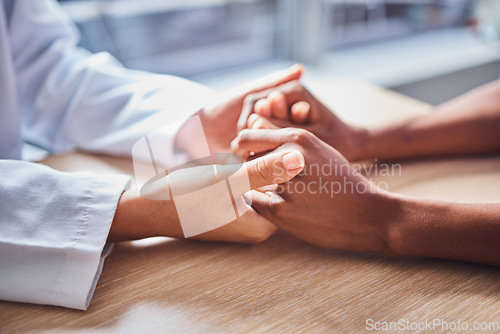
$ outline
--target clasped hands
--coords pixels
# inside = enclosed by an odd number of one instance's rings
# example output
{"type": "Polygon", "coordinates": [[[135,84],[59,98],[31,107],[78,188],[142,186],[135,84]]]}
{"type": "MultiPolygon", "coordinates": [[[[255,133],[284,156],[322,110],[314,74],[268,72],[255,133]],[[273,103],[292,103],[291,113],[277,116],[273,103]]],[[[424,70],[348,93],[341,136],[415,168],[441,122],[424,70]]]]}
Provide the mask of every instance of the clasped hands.
{"type": "MultiPolygon", "coordinates": [[[[451,155],[496,154],[500,151],[500,111],[499,107],[500,83],[492,82],[434,108],[433,113],[375,129],[362,129],[346,124],[312,95],[300,82],[303,68],[299,65],[236,88],[223,95],[215,105],[203,108],[198,113],[211,154],[231,152],[244,156],[251,190],[245,193],[247,211],[229,224],[192,237],[207,240],[252,243],[264,241],[280,228],[311,244],[327,248],[395,255],[411,255],[461,260],[500,265],[499,249],[499,203],[456,203],[415,198],[392,193],[381,189],[354,170],[349,161],[373,159],[392,159],[451,155]]],[[[184,237],[174,201],[156,201],[143,198],[132,191],[126,191],[120,200],[108,239],[112,241],[137,239],[152,236],[184,237]]],[[[175,145],[189,154],[193,131],[186,125],[178,131],[175,145]]]]}
{"type": "MultiPolygon", "coordinates": [[[[232,103],[241,107],[240,112],[222,118],[229,124],[236,125],[235,137],[229,144],[227,132],[222,134],[220,110],[228,111],[227,106],[203,111],[201,115],[210,147],[220,151],[229,150],[244,157],[248,161],[259,161],[255,166],[267,186],[250,191],[245,196],[251,200],[252,209],[248,217],[256,220],[248,222],[249,231],[257,231],[259,236],[251,241],[263,241],[275,232],[275,225],[314,245],[329,248],[390,253],[387,236],[387,216],[380,218],[392,203],[390,194],[381,190],[352,168],[348,161],[364,159],[363,146],[367,136],[366,130],[347,125],[312,95],[299,81],[303,68],[299,65],[276,75],[281,77],[262,89],[252,89],[243,99],[232,103]],[[273,160],[265,158],[291,152],[300,151],[306,163],[284,180],[273,179],[273,160]],[[331,184],[347,184],[349,189],[337,189],[334,194],[328,190],[331,184]],[[322,176],[320,169],[311,166],[326,166],[337,172],[322,176]],[[207,119],[216,121],[218,125],[211,126],[207,119]]],[[[234,225],[241,223],[235,220],[234,225]]]]}
{"type": "MultiPolygon", "coordinates": [[[[196,235],[193,239],[250,243],[262,242],[271,236],[279,227],[312,244],[325,247],[361,251],[374,251],[387,253],[386,230],[377,212],[383,209],[384,200],[390,196],[378,188],[352,169],[347,160],[362,158],[365,130],[355,128],[344,123],[309,93],[300,83],[303,67],[297,65],[236,88],[224,94],[215,105],[204,108],[198,112],[211,153],[233,152],[245,157],[252,191],[244,194],[252,203],[247,212],[231,223],[202,234],[196,235]],[[320,183],[339,181],[344,178],[357,189],[366,185],[367,192],[340,192],[334,195],[319,190],[320,183]],[[308,172],[309,166],[334,164],[335,169],[345,169],[344,174],[324,175],[308,172]],[[300,183],[308,191],[291,191],[300,183]]],[[[155,236],[183,237],[181,226],[173,201],[154,201],[143,198],[133,191],[127,191],[122,195],[108,240],[112,241],[127,240],[155,236]]],[[[192,140],[192,131],[188,128],[180,128],[176,138],[176,146],[182,149],[192,140]]]]}

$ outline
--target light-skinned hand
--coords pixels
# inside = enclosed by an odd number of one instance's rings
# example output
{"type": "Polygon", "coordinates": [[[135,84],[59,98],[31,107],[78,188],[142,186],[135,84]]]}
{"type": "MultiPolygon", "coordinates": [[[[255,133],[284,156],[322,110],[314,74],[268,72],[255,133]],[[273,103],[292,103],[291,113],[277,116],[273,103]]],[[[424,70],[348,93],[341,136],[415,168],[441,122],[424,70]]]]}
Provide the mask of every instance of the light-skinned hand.
{"type": "MultiPolygon", "coordinates": [[[[174,184],[181,185],[187,193],[218,182],[224,182],[224,175],[232,175],[232,193],[235,203],[247,190],[248,180],[251,189],[258,189],[264,186],[285,182],[291,179],[301,172],[304,166],[304,158],[300,151],[291,149],[264,156],[244,164],[244,168],[240,165],[215,165],[218,172],[218,180],[214,180],[214,165],[200,166],[178,170],[165,177],[147,194],[140,196],[133,190],[126,191],[120,200],[116,214],[113,221],[108,240],[113,241],[129,240],[155,236],[164,236],[182,238],[183,234],[175,205],[173,200],[155,200],[147,198],[161,198],[153,195],[163,192],[168,194],[168,187],[174,184]],[[238,187],[240,178],[242,187],[238,187]]],[[[194,236],[193,239],[216,241],[251,243],[263,242],[276,231],[277,227],[242,201],[240,202],[247,206],[245,213],[231,223],[205,233],[194,236]]],[[[201,201],[193,201],[193,210],[198,205],[206,205],[201,201]]],[[[214,215],[221,214],[214,211],[214,215]]]]}
{"type": "MultiPolygon", "coordinates": [[[[303,66],[297,64],[286,69],[274,72],[259,79],[241,85],[222,93],[215,104],[211,106],[207,106],[194,115],[200,115],[200,117],[211,154],[230,152],[230,144],[237,134],[237,122],[243,107],[243,102],[248,95],[274,88],[291,81],[300,79],[303,72],[303,66]]],[[[176,147],[187,152],[197,156],[196,152],[190,151],[197,148],[188,144],[192,141],[191,134],[193,130],[188,125],[180,129],[176,138],[176,147]]]]}

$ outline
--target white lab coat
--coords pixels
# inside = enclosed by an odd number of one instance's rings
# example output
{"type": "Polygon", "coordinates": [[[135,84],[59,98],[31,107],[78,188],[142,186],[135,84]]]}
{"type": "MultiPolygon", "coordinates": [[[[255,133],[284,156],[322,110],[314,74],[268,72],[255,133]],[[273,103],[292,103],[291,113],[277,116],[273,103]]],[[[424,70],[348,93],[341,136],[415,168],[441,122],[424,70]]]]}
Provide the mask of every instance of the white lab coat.
{"type": "MultiPolygon", "coordinates": [[[[0,12],[0,299],[5,300],[56,305],[79,309],[87,309],[107,253],[106,240],[119,198],[129,182],[129,177],[122,175],[101,175],[89,173],[62,173],[39,164],[23,161],[41,156],[29,157],[33,145],[51,153],[78,149],[109,154],[130,155],[133,144],[147,132],[194,112],[211,98],[213,93],[204,87],[177,77],[156,75],[123,69],[117,61],[106,53],[93,55],[75,46],[78,40],[77,30],[54,0],[1,0],[0,12]]],[[[175,129],[165,134],[165,157],[174,159],[172,140],[176,133],[175,129]]]]}

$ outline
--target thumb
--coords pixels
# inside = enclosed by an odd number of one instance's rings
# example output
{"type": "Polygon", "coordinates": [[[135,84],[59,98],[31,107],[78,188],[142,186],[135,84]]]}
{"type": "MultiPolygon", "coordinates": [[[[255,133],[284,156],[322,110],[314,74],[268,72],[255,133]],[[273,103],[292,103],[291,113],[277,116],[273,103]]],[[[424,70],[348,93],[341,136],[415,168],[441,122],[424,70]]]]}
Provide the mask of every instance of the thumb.
{"type": "Polygon", "coordinates": [[[240,87],[247,94],[258,92],[269,89],[274,88],[283,84],[291,81],[300,79],[304,71],[304,66],[300,64],[297,64],[285,69],[273,72],[267,75],[240,87]]]}
{"type": "Polygon", "coordinates": [[[297,175],[303,170],[305,163],[304,157],[300,151],[295,150],[272,153],[240,165],[236,164],[230,165],[204,165],[176,170],[165,177],[160,178],[150,185],[146,185],[141,188],[141,196],[154,200],[166,200],[170,199],[168,191],[169,186],[174,196],[178,196],[194,192],[214,184],[223,180],[227,180],[231,187],[232,195],[236,198],[243,195],[251,189],[256,189],[264,186],[283,183],[291,179],[297,175]]]}
{"type": "Polygon", "coordinates": [[[266,118],[254,113],[249,116],[247,123],[247,128],[252,129],[278,129],[279,127],[266,118]]]}
{"type": "Polygon", "coordinates": [[[305,165],[305,160],[303,154],[297,150],[291,150],[271,153],[240,165],[233,165],[217,166],[218,175],[220,179],[228,179],[231,186],[232,195],[236,198],[243,195],[251,189],[257,189],[264,186],[283,183],[292,179],[302,171],[305,165]]]}
{"type": "Polygon", "coordinates": [[[245,162],[251,189],[256,189],[264,186],[283,183],[290,180],[300,173],[304,169],[305,161],[303,154],[297,150],[292,150],[290,151],[282,151],[268,154],[246,163],[245,162]]]}
{"type": "Polygon", "coordinates": [[[260,84],[261,84],[258,90],[268,89],[276,87],[288,82],[295,80],[299,80],[304,72],[304,66],[300,64],[296,64],[284,70],[274,72],[262,78],[260,84]]]}

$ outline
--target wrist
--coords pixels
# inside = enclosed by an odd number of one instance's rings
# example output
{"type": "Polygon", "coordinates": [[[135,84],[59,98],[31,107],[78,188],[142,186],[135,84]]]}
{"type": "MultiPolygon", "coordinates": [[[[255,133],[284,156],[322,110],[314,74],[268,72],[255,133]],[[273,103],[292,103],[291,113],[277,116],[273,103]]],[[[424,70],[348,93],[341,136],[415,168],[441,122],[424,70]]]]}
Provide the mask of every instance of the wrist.
{"type": "Polygon", "coordinates": [[[413,227],[419,224],[422,220],[429,220],[431,217],[425,216],[430,207],[422,206],[422,201],[401,195],[391,193],[390,198],[392,211],[387,211],[391,213],[387,217],[385,224],[386,237],[387,243],[387,255],[402,256],[409,256],[416,255],[412,249],[414,245],[421,236],[415,231],[413,227]]]}
{"type": "MultiPolygon", "coordinates": [[[[369,157],[369,151],[368,146],[370,142],[371,138],[371,132],[367,129],[363,128],[351,127],[350,128],[348,136],[349,140],[348,145],[350,147],[346,147],[345,152],[340,152],[350,161],[358,161],[370,158],[369,157]]],[[[336,146],[329,144],[334,147],[336,146]]]]}
{"type": "Polygon", "coordinates": [[[401,210],[401,201],[398,195],[384,191],[376,187],[364,193],[361,193],[350,199],[356,209],[356,220],[350,219],[349,233],[350,237],[345,249],[351,251],[376,253],[388,255],[396,255],[398,248],[395,247],[395,233],[399,220],[398,216],[401,210]]]}
{"type": "Polygon", "coordinates": [[[357,160],[380,159],[390,158],[393,155],[392,152],[401,142],[406,135],[400,128],[384,127],[379,127],[372,129],[362,129],[357,135],[358,148],[357,151],[357,160]]]}
{"type": "Polygon", "coordinates": [[[108,241],[118,241],[133,240],[156,236],[182,237],[182,232],[175,208],[172,201],[149,200],[142,197],[134,190],[127,190],[122,195],[119,201],[108,237],[108,241]]]}
{"type": "Polygon", "coordinates": [[[371,243],[372,247],[367,251],[387,255],[398,255],[400,250],[398,242],[400,239],[399,230],[404,203],[399,195],[380,190],[366,198],[369,204],[365,209],[365,221],[371,225],[365,230],[374,237],[371,243]]]}

